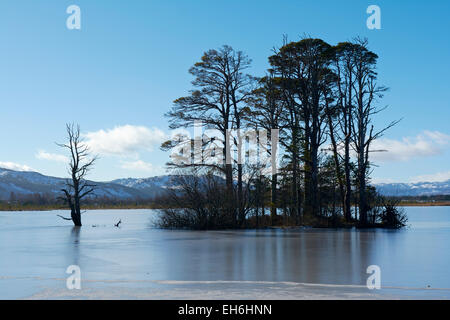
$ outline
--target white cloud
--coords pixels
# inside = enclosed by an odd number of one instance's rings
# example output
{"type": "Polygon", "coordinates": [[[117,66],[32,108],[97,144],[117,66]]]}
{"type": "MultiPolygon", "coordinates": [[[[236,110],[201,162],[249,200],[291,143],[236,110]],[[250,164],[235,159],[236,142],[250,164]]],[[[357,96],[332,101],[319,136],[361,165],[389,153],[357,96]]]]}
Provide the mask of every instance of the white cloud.
{"type": "Polygon", "coordinates": [[[139,171],[149,173],[160,174],[163,170],[163,168],[159,166],[156,166],[150,163],[142,161],[143,160],[137,160],[135,161],[123,161],[121,164],[121,168],[129,170],[139,171]]]}
{"type": "Polygon", "coordinates": [[[386,162],[387,161],[406,161],[413,158],[430,156],[442,154],[445,150],[447,145],[450,144],[450,136],[437,131],[425,131],[415,137],[406,137],[400,140],[382,138],[374,141],[371,147],[372,150],[387,150],[384,152],[374,152],[371,154],[371,158],[376,161],[386,162]]]}
{"type": "Polygon", "coordinates": [[[410,182],[444,182],[448,180],[450,180],[450,171],[446,171],[448,172],[440,172],[432,174],[421,175],[410,178],[410,182]]]}
{"type": "Polygon", "coordinates": [[[63,155],[50,153],[46,152],[40,149],[36,155],[36,157],[37,159],[53,161],[58,162],[62,162],[66,163],[69,161],[67,157],[63,155]]]}
{"type": "Polygon", "coordinates": [[[112,155],[120,155],[125,156],[138,153],[141,150],[152,150],[160,145],[166,138],[166,134],[158,128],[148,128],[144,126],[139,126],[126,125],[122,126],[118,126],[112,129],[95,131],[84,134],[87,144],[94,153],[112,155]]]}
{"type": "Polygon", "coordinates": [[[8,169],[18,171],[36,171],[30,167],[26,165],[23,165],[11,162],[1,162],[0,160],[0,168],[8,169]]]}
{"type": "Polygon", "coordinates": [[[438,131],[431,131],[425,130],[424,133],[424,135],[431,139],[436,143],[440,145],[446,145],[450,143],[450,136],[446,134],[442,133],[438,131]]]}

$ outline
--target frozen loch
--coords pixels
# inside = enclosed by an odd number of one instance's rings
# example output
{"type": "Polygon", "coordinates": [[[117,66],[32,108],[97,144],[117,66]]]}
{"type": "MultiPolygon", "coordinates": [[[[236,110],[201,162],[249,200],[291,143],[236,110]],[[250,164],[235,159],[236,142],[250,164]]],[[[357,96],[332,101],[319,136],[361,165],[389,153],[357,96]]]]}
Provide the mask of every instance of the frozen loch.
{"type": "Polygon", "coordinates": [[[450,254],[450,207],[418,207],[407,209],[410,227],[403,230],[373,230],[271,229],[236,231],[176,231],[155,229],[153,222],[158,212],[151,210],[107,210],[89,211],[83,214],[83,227],[77,228],[56,216],[67,212],[52,211],[44,212],[0,212],[0,298],[5,299],[307,299],[337,299],[450,298],[450,254]],[[380,266],[381,289],[368,290],[367,285],[367,268],[372,265],[380,266]],[[75,275],[66,272],[69,266],[79,266],[80,289],[68,285],[68,278],[75,275]],[[120,228],[113,226],[121,219],[120,228]]]}

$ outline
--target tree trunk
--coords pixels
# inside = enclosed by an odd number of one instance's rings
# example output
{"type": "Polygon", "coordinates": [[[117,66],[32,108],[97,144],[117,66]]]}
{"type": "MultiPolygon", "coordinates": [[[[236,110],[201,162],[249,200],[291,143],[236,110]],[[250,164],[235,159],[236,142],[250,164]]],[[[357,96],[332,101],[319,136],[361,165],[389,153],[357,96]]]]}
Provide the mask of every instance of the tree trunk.
{"type": "Polygon", "coordinates": [[[236,212],[236,204],[234,200],[233,181],[233,174],[231,154],[231,149],[230,134],[227,127],[223,132],[225,139],[225,146],[223,151],[224,155],[225,170],[226,184],[226,194],[227,192],[226,199],[227,203],[225,204],[227,208],[229,216],[230,215],[231,222],[235,227],[238,224],[236,212]]]}
{"type": "Polygon", "coordinates": [[[350,139],[347,137],[345,140],[345,153],[344,160],[345,182],[345,191],[343,197],[344,195],[344,216],[346,221],[350,223],[351,217],[351,185],[350,158],[350,139]]]}
{"type": "Polygon", "coordinates": [[[319,216],[320,214],[319,192],[318,185],[318,149],[316,144],[312,142],[311,149],[311,179],[310,183],[311,183],[310,187],[311,197],[311,211],[313,216],[319,216]]]}
{"type": "Polygon", "coordinates": [[[238,187],[238,197],[237,202],[238,208],[239,224],[241,227],[243,223],[245,219],[244,214],[243,194],[243,181],[242,177],[243,173],[243,167],[241,163],[238,163],[238,183],[237,181],[238,187]]]}
{"type": "Polygon", "coordinates": [[[310,215],[312,214],[312,210],[311,183],[311,171],[310,152],[308,144],[304,147],[304,195],[303,199],[304,215],[310,215]]]}
{"type": "Polygon", "coordinates": [[[82,226],[81,221],[81,214],[76,213],[76,211],[71,211],[71,217],[73,222],[75,226],[82,226]]]}
{"type": "MultiPolygon", "coordinates": [[[[332,119],[331,114],[329,110],[327,110],[328,116],[328,122],[330,138],[332,144],[333,152],[333,157],[335,168],[336,177],[338,182],[340,197],[342,207],[342,211],[347,221],[348,221],[346,213],[346,197],[345,199],[346,188],[344,185],[344,181],[341,170],[341,164],[339,159],[338,148],[334,131],[334,128],[332,119]]],[[[335,203],[333,203],[333,209],[335,212],[335,203]]]]}
{"type": "Polygon", "coordinates": [[[271,186],[271,222],[272,226],[274,225],[277,214],[277,182],[278,176],[276,173],[272,175],[271,186]]]}
{"type": "Polygon", "coordinates": [[[72,219],[76,227],[77,226],[82,226],[81,221],[81,216],[80,201],[78,192],[75,192],[74,205],[74,209],[71,214],[72,215],[72,219]]]}
{"type": "MultiPolygon", "coordinates": [[[[291,208],[292,208],[291,212],[294,216],[295,222],[298,226],[300,218],[299,212],[298,189],[298,174],[297,155],[295,151],[292,154],[293,159],[292,160],[292,204],[291,208]]],[[[296,149],[295,147],[294,150],[296,149]]]]}
{"type": "Polygon", "coordinates": [[[227,192],[226,198],[227,204],[225,204],[228,209],[233,224],[236,225],[237,223],[237,218],[236,214],[234,198],[233,185],[232,164],[227,164],[225,165],[226,185],[226,194],[227,192]]]}
{"type": "Polygon", "coordinates": [[[364,156],[364,152],[360,152],[358,162],[359,162],[358,166],[359,166],[358,170],[359,176],[358,175],[359,181],[359,213],[360,223],[363,227],[367,225],[367,212],[366,185],[366,180],[364,156]]]}

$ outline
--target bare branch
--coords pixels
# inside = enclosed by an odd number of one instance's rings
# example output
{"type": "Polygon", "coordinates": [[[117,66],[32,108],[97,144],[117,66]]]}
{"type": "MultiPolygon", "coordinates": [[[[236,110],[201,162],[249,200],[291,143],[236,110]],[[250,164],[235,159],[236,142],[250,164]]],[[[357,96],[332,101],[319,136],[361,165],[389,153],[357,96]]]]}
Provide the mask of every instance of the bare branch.
{"type": "Polygon", "coordinates": [[[58,214],[57,216],[65,220],[71,221],[72,219],[71,218],[67,218],[58,214]]]}

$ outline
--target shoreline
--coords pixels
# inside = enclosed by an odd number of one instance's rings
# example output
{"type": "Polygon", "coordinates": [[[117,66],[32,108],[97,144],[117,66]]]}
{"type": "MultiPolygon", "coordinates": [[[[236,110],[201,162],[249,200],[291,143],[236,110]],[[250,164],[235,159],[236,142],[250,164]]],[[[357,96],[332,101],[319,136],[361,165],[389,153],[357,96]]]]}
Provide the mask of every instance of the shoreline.
{"type": "Polygon", "coordinates": [[[406,202],[404,203],[400,202],[398,206],[401,207],[443,207],[450,206],[450,201],[442,201],[440,202],[426,202],[422,203],[410,202],[412,203],[406,202]]]}

